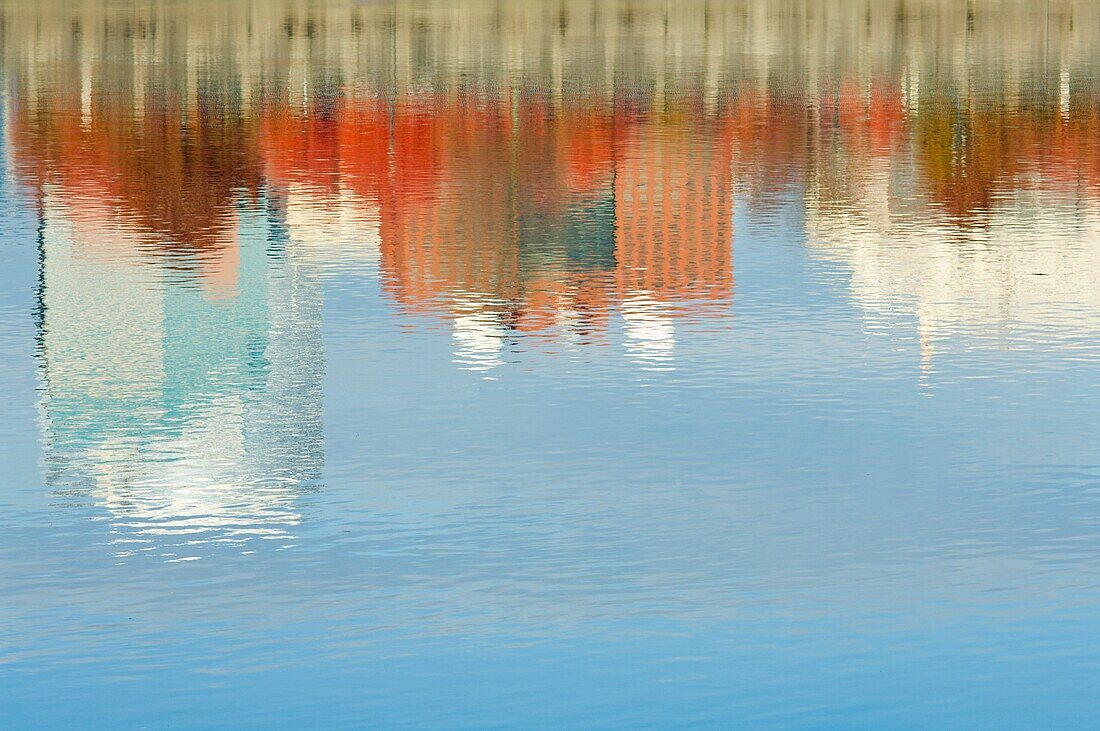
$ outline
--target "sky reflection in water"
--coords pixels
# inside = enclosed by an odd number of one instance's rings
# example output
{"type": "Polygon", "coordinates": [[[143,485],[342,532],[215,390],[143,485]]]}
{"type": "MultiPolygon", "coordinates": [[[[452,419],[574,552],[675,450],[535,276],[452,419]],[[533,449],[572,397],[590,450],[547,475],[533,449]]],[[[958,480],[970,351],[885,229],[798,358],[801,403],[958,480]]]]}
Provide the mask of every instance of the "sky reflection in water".
{"type": "Polygon", "coordinates": [[[0,3],[4,98],[0,254],[0,449],[11,457],[0,546],[0,690],[10,724],[571,726],[703,725],[1070,725],[1093,719],[1098,568],[1096,425],[1100,307],[1100,7],[1074,2],[481,2],[33,3],[0,3]]]}

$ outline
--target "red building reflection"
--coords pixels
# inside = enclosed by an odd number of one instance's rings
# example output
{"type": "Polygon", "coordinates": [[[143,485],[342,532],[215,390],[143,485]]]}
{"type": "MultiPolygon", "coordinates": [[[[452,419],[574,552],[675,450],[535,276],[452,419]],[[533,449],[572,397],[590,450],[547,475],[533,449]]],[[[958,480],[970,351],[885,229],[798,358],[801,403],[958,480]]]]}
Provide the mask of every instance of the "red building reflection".
{"type": "Polygon", "coordinates": [[[546,96],[527,94],[517,98],[466,96],[406,100],[391,106],[382,101],[339,100],[327,110],[275,108],[263,111],[261,149],[269,181],[279,187],[299,186],[322,194],[342,185],[380,209],[382,275],[387,293],[409,311],[448,314],[460,299],[460,308],[493,311],[507,327],[530,333],[545,331],[568,315],[582,334],[595,335],[605,329],[610,309],[623,298],[642,292],[661,300],[701,306],[729,303],[732,293],[732,126],[688,111],[652,118],[645,110],[619,109],[601,96],[575,97],[555,106],[546,96]]]}

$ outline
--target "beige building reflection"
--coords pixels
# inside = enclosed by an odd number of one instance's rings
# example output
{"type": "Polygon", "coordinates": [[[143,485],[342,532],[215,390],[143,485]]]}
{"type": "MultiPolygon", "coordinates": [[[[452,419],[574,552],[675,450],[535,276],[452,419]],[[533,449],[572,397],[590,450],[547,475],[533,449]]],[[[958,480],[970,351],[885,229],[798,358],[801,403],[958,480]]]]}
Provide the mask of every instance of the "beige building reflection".
{"type": "Polygon", "coordinates": [[[860,195],[846,205],[820,206],[811,197],[805,214],[809,245],[820,255],[842,263],[849,274],[850,297],[872,323],[897,327],[914,320],[920,343],[922,368],[932,368],[938,342],[956,336],[971,342],[1003,346],[1051,339],[1096,337],[1100,329],[1100,200],[1024,190],[1000,201],[978,220],[962,228],[950,217],[927,206],[912,206],[903,195],[893,196],[886,171],[863,180],[860,195]]]}

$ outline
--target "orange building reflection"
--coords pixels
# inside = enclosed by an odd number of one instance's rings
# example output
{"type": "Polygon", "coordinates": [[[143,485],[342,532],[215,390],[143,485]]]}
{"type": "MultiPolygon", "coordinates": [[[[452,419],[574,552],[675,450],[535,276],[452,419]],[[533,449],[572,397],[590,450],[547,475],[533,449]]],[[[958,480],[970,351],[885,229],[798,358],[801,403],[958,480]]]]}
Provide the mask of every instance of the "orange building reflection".
{"type": "Polygon", "coordinates": [[[380,209],[381,270],[385,291],[409,312],[488,318],[498,328],[539,336],[561,327],[585,338],[602,338],[615,304],[644,293],[662,301],[698,306],[728,304],[732,296],[732,127],[703,119],[690,110],[653,120],[645,110],[615,110],[613,101],[597,95],[572,96],[556,107],[545,95],[526,94],[493,96],[461,95],[402,100],[391,107],[379,100],[339,100],[326,110],[263,110],[261,146],[269,183],[331,192],[343,185],[380,209]]]}
{"type": "MultiPolygon", "coordinates": [[[[17,100],[8,119],[14,167],[37,201],[49,187],[58,199],[64,201],[77,225],[92,228],[109,225],[104,215],[120,221],[146,241],[149,255],[181,255],[176,264],[197,270],[204,287],[214,296],[230,296],[235,289],[239,259],[236,203],[241,193],[256,195],[262,177],[254,121],[212,102],[196,110],[186,110],[177,99],[146,100],[138,110],[130,98],[106,99],[86,114],[79,96],[59,94],[32,108],[17,100]]],[[[88,236],[101,247],[126,246],[126,241],[112,235],[88,236]]]]}
{"type": "Polygon", "coordinates": [[[732,235],[732,143],[729,126],[713,120],[700,125],[696,120],[672,115],[634,124],[618,123],[614,164],[617,260],[616,283],[620,298],[643,292],[665,301],[694,300],[715,304],[728,304],[733,294],[732,235]]]}

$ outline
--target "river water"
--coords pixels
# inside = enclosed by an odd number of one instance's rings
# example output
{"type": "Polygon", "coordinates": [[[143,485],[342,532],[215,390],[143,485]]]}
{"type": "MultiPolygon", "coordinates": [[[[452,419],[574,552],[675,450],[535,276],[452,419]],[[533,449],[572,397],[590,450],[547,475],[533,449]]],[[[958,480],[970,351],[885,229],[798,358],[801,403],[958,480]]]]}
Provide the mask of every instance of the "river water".
{"type": "Polygon", "coordinates": [[[1100,204],[1100,8],[1091,2],[1006,0],[454,1],[407,2],[3,0],[0,14],[0,721],[6,727],[572,727],[1070,727],[1096,724],[1100,658],[1100,204]]]}

